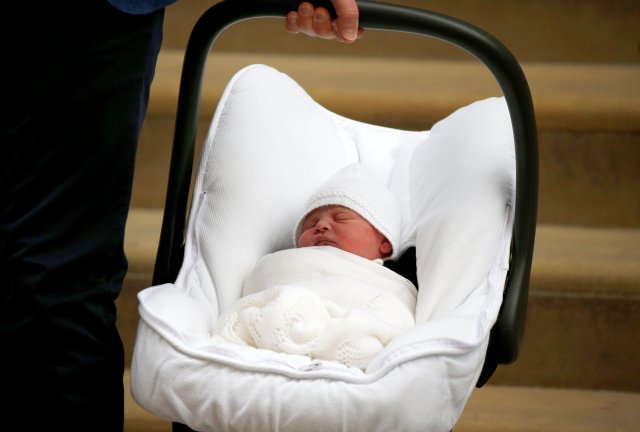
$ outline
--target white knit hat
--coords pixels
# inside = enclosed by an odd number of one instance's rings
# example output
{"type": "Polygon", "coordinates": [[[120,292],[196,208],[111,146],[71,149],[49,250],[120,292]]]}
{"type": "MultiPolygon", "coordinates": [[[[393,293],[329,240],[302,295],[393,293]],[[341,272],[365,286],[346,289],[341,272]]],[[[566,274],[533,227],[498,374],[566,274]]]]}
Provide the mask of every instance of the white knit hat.
{"type": "Polygon", "coordinates": [[[311,197],[308,201],[305,209],[295,226],[294,233],[294,243],[297,247],[297,241],[302,231],[302,224],[306,215],[318,208],[330,205],[338,205],[346,207],[356,212],[366,220],[390,241],[392,248],[391,260],[397,258],[399,252],[402,218],[397,201],[390,190],[372,175],[358,162],[344,167],[325,182],[311,197]]]}

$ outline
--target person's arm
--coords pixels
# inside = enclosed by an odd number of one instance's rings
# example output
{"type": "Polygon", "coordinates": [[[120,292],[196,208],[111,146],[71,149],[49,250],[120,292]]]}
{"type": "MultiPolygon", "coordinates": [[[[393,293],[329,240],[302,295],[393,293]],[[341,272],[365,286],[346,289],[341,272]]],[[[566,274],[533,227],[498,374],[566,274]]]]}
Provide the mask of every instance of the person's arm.
{"type": "Polygon", "coordinates": [[[328,10],[323,7],[314,7],[310,2],[302,2],[297,11],[293,11],[288,14],[286,18],[286,29],[292,33],[302,33],[308,36],[326,39],[336,39],[342,42],[349,43],[354,42],[361,35],[363,30],[359,28],[358,24],[359,14],[358,7],[355,0],[331,0],[336,12],[337,18],[333,20],[328,10]]]}

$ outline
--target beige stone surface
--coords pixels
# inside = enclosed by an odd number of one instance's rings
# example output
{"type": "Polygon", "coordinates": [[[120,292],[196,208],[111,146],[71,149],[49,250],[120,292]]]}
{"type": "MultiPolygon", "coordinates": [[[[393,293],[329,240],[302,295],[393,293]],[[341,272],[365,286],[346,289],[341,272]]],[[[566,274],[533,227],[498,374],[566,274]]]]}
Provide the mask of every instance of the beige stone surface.
{"type": "MultiPolygon", "coordinates": [[[[525,61],[597,62],[640,63],[638,51],[638,23],[640,19],[640,4],[635,0],[591,0],[569,1],[546,0],[526,1],[500,0],[470,0],[460,1],[440,0],[387,0],[386,2],[435,11],[466,21],[492,34],[510,49],[518,59],[525,61]]],[[[393,58],[431,58],[458,59],[465,58],[465,52],[446,43],[429,38],[395,33],[370,31],[356,44],[349,46],[287,34],[281,19],[246,20],[225,30],[216,43],[217,48],[226,51],[297,53],[311,52],[315,55],[370,56],[393,58]]],[[[165,48],[183,49],[194,24],[203,12],[213,4],[215,0],[181,0],[167,9],[165,23],[165,48]]]]}
{"type": "Polygon", "coordinates": [[[640,300],[634,298],[595,296],[584,293],[565,294],[557,290],[543,294],[536,292],[536,281],[534,274],[529,300],[524,336],[518,358],[515,363],[499,367],[489,383],[494,384],[631,391],[640,393],[640,377],[637,372],[640,358],[640,343],[636,329],[640,328],[640,300]]]}
{"type": "Polygon", "coordinates": [[[454,429],[457,432],[539,432],[545,431],[562,432],[628,432],[637,431],[640,424],[640,393],[611,392],[607,391],[586,391],[561,389],[526,387],[487,386],[475,391],[468,404],[459,423],[454,429]]]}
{"type": "Polygon", "coordinates": [[[578,295],[582,293],[595,297],[640,299],[640,229],[608,228],[592,228],[565,226],[547,226],[540,226],[537,231],[532,272],[536,291],[540,294],[555,293],[565,295],[578,295]]]}
{"type": "MultiPolygon", "coordinates": [[[[262,63],[275,67],[293,77],[320,103],[346,116],[375,122],[375,111],[383,112],[380,124],[394,126],[401,121],[405,124],[415,117],[413,126],[418,129],[425,129],[457,108],[479,99],[502,94],[492,75],[480,62],[472,60],[433,60],[365,58],[293,55],[256,53],[214,52],[209,58],[206,68],[201,113],[206,116],[212,113],[219,96],[233,74],[246,65],[262,63]]],[[[640,65],[626,64],[578,64],[526,62],[521,65],[531,89],[539,128],[579,130],[637,130],[640,117],[640,65]]],[[[151,95],[151,113],[175,113],[181,70],[184,54],[179,50],[163,50],[160,55],[151,95]]]]}

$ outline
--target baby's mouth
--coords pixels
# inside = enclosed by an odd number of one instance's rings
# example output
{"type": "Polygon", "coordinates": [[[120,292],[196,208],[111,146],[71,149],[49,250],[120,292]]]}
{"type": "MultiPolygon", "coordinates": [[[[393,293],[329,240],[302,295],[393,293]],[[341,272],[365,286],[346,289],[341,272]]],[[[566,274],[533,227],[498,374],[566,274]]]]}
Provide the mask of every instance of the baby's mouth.
{"type": "Polygon", "coordinates": [[[315,246],[335,246],[335,242],[332,241],[326,238],[320,238],[315,241],[315,246]]]}

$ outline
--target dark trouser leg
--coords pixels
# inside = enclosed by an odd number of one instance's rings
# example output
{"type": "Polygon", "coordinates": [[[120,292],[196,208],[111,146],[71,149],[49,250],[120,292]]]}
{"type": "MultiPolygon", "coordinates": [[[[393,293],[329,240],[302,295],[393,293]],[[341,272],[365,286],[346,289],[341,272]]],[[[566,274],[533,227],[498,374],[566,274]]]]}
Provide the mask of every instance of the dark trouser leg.
{"type": "Polygon", "coordinates": [[[3,42],[12,41],[12,63],[0,76],[3,95],[0,99],[0,365],[4,402],[0,411],[0,430],[44,430],[44,426],[67,431],[115,431],[123,429],[123,349],[117,330],[115,301],[127,268],[123,247],[124,229],[129,203],[137,139],[148,98],[148,92],[161,35],[161,13],[142,17],[127,16],[95,2],[65,3],[66,11],[54,2],[22,2],[10,14],[4,16],[15,25],[0,31],[3,42]]]}

